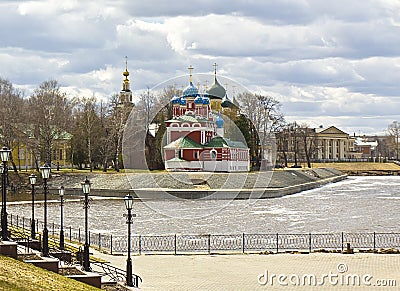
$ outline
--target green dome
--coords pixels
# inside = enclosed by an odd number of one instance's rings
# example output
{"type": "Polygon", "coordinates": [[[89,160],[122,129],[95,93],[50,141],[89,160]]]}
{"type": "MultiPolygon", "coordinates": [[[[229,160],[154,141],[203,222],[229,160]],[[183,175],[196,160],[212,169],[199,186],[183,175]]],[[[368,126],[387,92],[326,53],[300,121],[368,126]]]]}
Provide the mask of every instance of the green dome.
{"type": "Polygon", "coordinates": [[[226,92],[225,88],[221,85],[219,83],[215,77],[214,82],[211,87],[207,90],[207,92],[209,95],[210,99],[222,99],[225,97],[226,93],[226,92]]]}

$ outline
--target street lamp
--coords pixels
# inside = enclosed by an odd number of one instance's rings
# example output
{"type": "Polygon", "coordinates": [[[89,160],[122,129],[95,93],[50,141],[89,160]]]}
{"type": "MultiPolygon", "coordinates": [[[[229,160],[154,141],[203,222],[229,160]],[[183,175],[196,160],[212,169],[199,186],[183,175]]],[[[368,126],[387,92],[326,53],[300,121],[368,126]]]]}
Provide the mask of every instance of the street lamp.
{"type": "Polygon", "coordinates": [[[47,219],[47,194],[48,190],[47,183],[47,178],[48,180],[50,176],[51,168],[46,164],[40,168],[42,176],[44,183],[44,222],[43,237],[42,252],[45,257],[49,256],[48,238],[47,219]]]}
{"type": "Polygon", "coordinates": [[[85,241],[83,257],[83,267],[85,271],[91,271],[89,257],[89,246],[88,237],[89,239],[88,230],[88,218],[89,198],[90,188],[91,184],[87,177],[86,178],[81,184],[82,184],[82,190],[84,194],[84,199],[85,219],[85,241]]]}
{"type": "Polygon", "coordinates": [[[3,163],[1,172],[2,176],[2,199],[1,220],[1,224],[2,230],[1,234],[3,242],[8,240],[8,231],[6,205],[6,193],[7,171],[8,173],[7,163],[9,159],[11,151],[11,150],[4,146],[0,151],[0,156],[1,160],[3,163]]]}
{"type": "Polygon", "coordinates": [[[131,213],[133,206],[133,199],[132,195],[128,194],[124,197],[125,206],[128,212],[127,216],[128,232],[128,254],[126,270],[126,285],[130,287],[134,286],[133,282],[132,273],[132,262],[130,254],[131,250],[131,229],[132,219],[135,215],[131,213]]]}
{"type": "Polygon", "coordinates": [[[35,227],[35,223],[34,208],[34,204],[35,186],[37,177],[35,174],[31,174],[29,177],[29,180],[32,187],[31,196],[32,194],[32,208],[31,229],[31,238],[34,240],[36,238],[35,227]]]}
{"type": "Polygon", "coordinates": [[[60,225],[61,223],[60,234],[60,242],[59,244],[60,250],[64,250],[64,238],[63,221],[63,209],[64,197],[65,191],[64,186],[61,186],[59,190],[60,202],[60,214],[61,220],[60,225]]]}

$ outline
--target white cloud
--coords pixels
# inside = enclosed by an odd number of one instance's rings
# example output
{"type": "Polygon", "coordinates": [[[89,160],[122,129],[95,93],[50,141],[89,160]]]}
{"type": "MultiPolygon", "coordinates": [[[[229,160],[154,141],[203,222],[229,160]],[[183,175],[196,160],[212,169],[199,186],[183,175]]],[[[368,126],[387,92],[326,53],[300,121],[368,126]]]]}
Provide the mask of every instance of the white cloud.
{"type": "Polygon", "coordinates": [[[125,55],[129,56],[129,66],[132,89],[140,90],[181,74],[187,74],[187,65],[194,65],[195,73],[211,72],[213,62],[219,63],[218,74],[227,76],[254,90],[276,96],[281,100],[288,119],[313,120],[317,123],[335,122],[344,128],[378,132],[387,126],[383,123],[400,119],[398,90],[400,59],[400,5],[398,1],[384,0],[341,0],[328,2],[317,0],[270,0],[240,0],[228,1],[194,0],[189,2],[173,0],[169,1],[121,1],[110,0],[88,1],[69,0],[13,1],[0,1],[1,16],[0,21],[0,74],[28,92],[45,80],[56,78],[69,93],[77,95],[94,94],[103,99],[120,90],[125,55]]]}

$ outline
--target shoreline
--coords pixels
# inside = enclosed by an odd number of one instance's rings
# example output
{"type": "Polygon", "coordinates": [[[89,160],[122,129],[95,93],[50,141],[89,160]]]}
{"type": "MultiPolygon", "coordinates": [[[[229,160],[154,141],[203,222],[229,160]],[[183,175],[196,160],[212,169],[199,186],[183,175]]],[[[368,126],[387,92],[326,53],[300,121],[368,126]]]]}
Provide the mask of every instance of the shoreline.
{"type": "MultiPolygon", "coordinates": [[[[156,173],[140,173],[110,176],[106,179],[100,174],[93,174],[87,175],[92,183],[91,195],[107,197],[123,197],[130,191],[135,198],[146,200],[185,199],[215,199],[220,200],[243,199],[276,198],[317,188],[327,184],[345,180],[348,175],[331,168],[316,168],[314,169],[289,169],[282,171],[272,171],[257,173],[216,173],[192,172],[156,173]]],[[[82,190],[78,182],[82,175],[67,175],[55,177],[50,188],[50,193],[57,193],[60,186],[64,186],[68,195],[80,195],[82,190]]]]}

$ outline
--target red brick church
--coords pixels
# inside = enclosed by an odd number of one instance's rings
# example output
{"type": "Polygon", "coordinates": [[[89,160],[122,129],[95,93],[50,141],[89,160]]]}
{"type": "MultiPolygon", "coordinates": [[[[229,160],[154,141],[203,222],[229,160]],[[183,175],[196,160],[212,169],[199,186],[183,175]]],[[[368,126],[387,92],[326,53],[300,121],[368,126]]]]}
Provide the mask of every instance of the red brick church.
{"type": "Polygon", "coordinates": [[[216,75],[216,65],[214,71],[214,82],[209,89],[202,93],[193,85],[192,76],[192,67],[189,68],[190,72],[189,86],[184,89],[182,96],[174,96],[171,100],[173,108],[173,116],[171,120],[166,121],[167,134],[166,135],[167,143],[164,147],[164,152],[165,168],[170,171],[196,171],[227,172],[250,171],[250,166],[249,149],[243,142],[237,141],[233,141],[228,138],[224,137],[224,120],[219,109],[233,104],[227,97],[225,88],[219,84],[216,75]]]}

